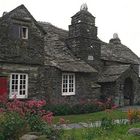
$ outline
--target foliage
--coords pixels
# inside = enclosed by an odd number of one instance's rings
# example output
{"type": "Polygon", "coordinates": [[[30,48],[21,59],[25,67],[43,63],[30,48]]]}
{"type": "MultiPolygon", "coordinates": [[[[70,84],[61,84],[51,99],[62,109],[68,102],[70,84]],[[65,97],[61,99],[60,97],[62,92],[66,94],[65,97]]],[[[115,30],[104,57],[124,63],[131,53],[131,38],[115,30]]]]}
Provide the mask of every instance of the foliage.
{"type": "Polygon", "coordinates": [[[3,132],[3,135],[4,139],[9,139],[9,138],[14,140],[18,140],[18,137],[24,133],[21,132],[25,132],[26,128],[26,124],[24,119],[21,117],[15,112],[7,112],[6,114],[5,112],[4,119],[1,123],[0,126],[1,124],[0,130],[1,128],[1,132],[3,132]]]}
{"type": "Polygon", "coordinates": [[[52,104],[44,107],[45,110],[49,110],[55,114],[53,115],[68,115],[72,113],[72,110],[70,105],[68,104],[52,104]]]}
{"type": "Polygon", "coordinates": [[[106,130],[110,130],[114,127],[114,123],[112,119],[107,117],[103,117],[105,118],[102,118],[101,123],[101,127],[106,130]]]}
{"type": "Polygon", "coordinates": [[[131,123],[140,122],[140,110],[134,109],[129,109],[127,113],[129,122],[131,123]]]}
{"type": "Polygon", "coordinates": [[[135,136],[130,134],[128,134],[128,130],[133,127],[140,127],[140,123],[134,123],[133,125],[127,124],[114,124],[114,128],[111,129],[111,131],[108,129],[103,129],[102,127],[86,128],[77,129],[69,130],[65,130],[64,134],[61,136],[61,140],[139,140],[139,136],[135,136]]]}
{"type": "Polygon", "coordinates": [[[45,110],[43,110],[43,106],[47,105],[45,100],[33,100],[21,101],[16,99],[16,97],[12,100],[8,101],[6,98],[2,97],[0,99],[0,138],[3,139],[17,140],[21,134],[25,133],[26,131],[30,131],[39,132],[43,134],[45,134],[49,137],[52,137],[53,135],[57,135],[58,138],[59,134],[59,131],[55,129],[52,125],[53,117],[53,113],[45,110]]]}
{"type": "Polygon", "coordinates": [[[54,115],[58,116],[59,115],[63,115],[80,114],[84,114],[96,112],[105,110],[106,109],[116,108],[117,106],[113,105],[115,104],[113,103],[111,98],[107,98],[106,100],[84,99],[80,99],[77,104],[68,104],[67,102],[63,101],[56,101],[56,100],[50,105],[44,107],[45,110],[49,110],[54,113],[54,115]]]}

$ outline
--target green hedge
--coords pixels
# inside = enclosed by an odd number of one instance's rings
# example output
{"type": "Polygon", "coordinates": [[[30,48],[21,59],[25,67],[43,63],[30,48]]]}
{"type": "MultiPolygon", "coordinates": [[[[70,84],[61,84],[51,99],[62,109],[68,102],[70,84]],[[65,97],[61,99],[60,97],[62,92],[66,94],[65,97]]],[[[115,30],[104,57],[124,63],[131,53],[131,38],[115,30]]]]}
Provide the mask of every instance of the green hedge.
{"type": "Polygon", "coordinates": [[[49,105],[43,108],[46,110],[48,110],[54,113],[54,115],[58,116],[61,115],[65,115],[78,114],[82,114],[91,113],[104,110],[104,107],[103,106],[99,106],[95,104],[91,104],[90,103],[86,104],[82,104],[82,105],[80,104],[76,104],[72,106],[68,104],[61,104],[49,105]]]}

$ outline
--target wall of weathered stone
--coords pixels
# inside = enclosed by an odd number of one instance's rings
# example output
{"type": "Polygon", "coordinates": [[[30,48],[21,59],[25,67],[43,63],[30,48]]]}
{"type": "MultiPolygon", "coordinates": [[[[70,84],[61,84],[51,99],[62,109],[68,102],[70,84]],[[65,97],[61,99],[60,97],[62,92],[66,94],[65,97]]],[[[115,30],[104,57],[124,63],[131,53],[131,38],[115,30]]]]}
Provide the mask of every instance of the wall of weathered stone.
{"type": "Polygon", "coordinates": [[[101,60],[100,59],[101,53],[100,42],[97,42],[88,38],[80,37],[76,37],[78,38],[71,38],[67,39],[66,44],[67,42],[68,47],[73,53],[76,57],[81,59],[88,63],[88,64],[92,66],[99,71],[100,71],[101,64],[101,60]],[[92,57],[92,59],[87,58],[89,57],[92,57]]]}
{"type": "Polygon", "coordinates": [[[27,13],[26,15],[26,19],[27,17],[31,20],[28,21],[24,20],[24,18],[20,16],[20,13],[17,17],[15,13],[16,18],[15,20],[15,17],[5,17],[0,20],[0,59],[3,61],[13,63],[17,63],[36,64],[43,64],[43,59],[44,59],[43,55],[44,51],[44,37],[43,35],[34,22],[28,15],[27,13]],[[23,25],[24,26],[28,27],[28,39],[22,39],[20,36],[20,29],[23,25]]]}
{"type": "Polygon", "coordinates": [[[43,95],[43,89],[42,82],[40,82],[42,78],[40,74],[39,73],[40,70],[38,69],[42,69],[37,66],[24,65],[20,64],[12,64],[4,63],[0,63],[0,76],[2,77],[4,77],[2,76],[7,77],[8,81],[8,92],[9,94],[10,82],[10,74],[13,73],[23,73],[28,74],[28,98],[36,98],[40,96],[38,95],[43,95]]]}
{"type": "Polygon", "coordinates": [[[101,91],[102,95],[108,96],[106,97],[112,96],[114,99],[115,104],[120,106],[124,106],[124,84],[126,79],[129,78],[133,81],[133,88],[134,100],[134,104],[138,104],[136,103],[140,102],[139,100],[140,98],[139,89],[138,91],[139,87],[139,82],[137,73],[135,73],[135,70],[134,72],[133,67],[130,67],[129,69],[122,74],[121,75],[117,80],[116,78],[116,81],[108,83],[101,83],[101,91]]]}
{"type": "Polygon", "coordinates": [[[118,92],[115,92],[119,95],[117,96],[120,96],[120,104],[123,105],[124,105],[124,92],[123,94],[124,90],[123,92],[124,85],[124,81],[125,83],[126,78],[130,78],[132,80],[133,84],[133,88],[134,100],[134,104],[138,104],[136,103],[140,102],[140,95],[138,90],[139,88],[139,82],[137,73],[134,72],[133,68],[128,69],[125,73],[123,73],[119,79],[117,81],[117,86],[116,91],[118,92]],[[120,87],[121,84],[121,89],[120,87]]]}
{"type": "Polygon", "coordinates": [[[46,70],[45,75],[46,73],[45,79],[48,79],[46,85],[46,94],[48,97],[46,98],[50,99],[50,102],[55,103],[64,103],[75,104],[79,103],[81,99],[94,99],[99,97],[100,95],[100,88],[98,87],[92,87],[92,85],[96,79],[97,75],[96,75],[89,73],[75,73],[75,81],[76,79],[75,88],[75,95],[67,96],[62,96],[62,90],[61,92],[62,86],[62,72],[59,70],[53,67],[47,67],[46,70]],[[92,80],[89,80],[90,79],[92,80]]]}

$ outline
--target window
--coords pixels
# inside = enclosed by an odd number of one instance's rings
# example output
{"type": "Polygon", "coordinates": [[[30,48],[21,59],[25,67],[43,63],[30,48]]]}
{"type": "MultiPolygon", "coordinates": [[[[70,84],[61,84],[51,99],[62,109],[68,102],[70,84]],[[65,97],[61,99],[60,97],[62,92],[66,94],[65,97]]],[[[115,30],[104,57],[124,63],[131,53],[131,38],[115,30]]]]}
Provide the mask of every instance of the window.
{"type": "Polygon", "coordinates": [[[88,58],[88,60],[94,60],[94,57],[91,55],[89,55],[88,58]]]}
{"type": "Polygon", "coordinates": [[[140,64],[139,66],[139,78],[140,76],[140,64]]]}
{"type": "Polygon", "coordinates": [[[73,73],[66,73],[62,74],[62,95],[75,95],[75,74],[73,73]]]}
{"type": "Polygon", "coordinates": [[[17,98],[27,98],[27,94],[28,82],[28,75],[26,74],[22,74],[12,73],[10,77],[10,93],[9,97],[12,98],[16,95],[17,98]]]}
{"type": "Polygon", "coordinates": [[[21,30],[21,35],[22,39],[28,39],[28,27],[22,27],[21,30]]]}

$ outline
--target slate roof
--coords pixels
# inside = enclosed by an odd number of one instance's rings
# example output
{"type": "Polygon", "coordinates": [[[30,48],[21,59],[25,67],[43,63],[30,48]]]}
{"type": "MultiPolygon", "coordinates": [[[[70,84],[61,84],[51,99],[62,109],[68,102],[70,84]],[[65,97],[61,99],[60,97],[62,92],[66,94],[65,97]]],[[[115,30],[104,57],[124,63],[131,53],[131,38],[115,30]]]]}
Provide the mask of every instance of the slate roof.
{"type": "MultiPolygon", "coordinates": [[[[46,43],[47,43],[45,47],[46,51],[46,59],[48,59],[49,61],[46,60],[46,64],[50,63],[50,65],[55,66],[60,69],[64,71],[85,72],[95,72],[96,70],[83,61],[81,60],[76,59],[73,55],[65,45],[65,40],[68,36],[68,31],[58,28],[49,23],[44,22],[40,22],[40,25],[44,28],[47,33],[46,39],[47,37],[46,43]],[[51,59],[50,57],[51,55],[51,59]]],[[[119,62],[127,64],[140,64],[138,56],[134,53],[126,46],[120,43],[115,43],[109,42],[111,43],[106,43],[101,41],[102,45],[101,46],[101,58],[102,60],[113,61],[119,62]]],[[[116,76],[112,76],[112,77],[110,80],[110,81],[117,78],[116,76]]]]}
{"type": "Polygon", "coordinates": [[[130,64],[140,64],[138,56],[126,46],[120,43],[115,43],[117,44],[111,43],[105,43],[107,44],[103,44],[101,47],[101,58],[102,60],[115,61],[124,63],[128,64],[132,63],[130,64]]]}
{"type": "Polygon", "coordinates": [[[100,83],[105,82],[113,82],[117,80],[120,76],[121,74],[125,72],[125,71],[129,69],[130,65],[114,65],[110,66],[105,66],[103,70],[102,71],[101,75],[99,77],[98,82],[102,82],[100,83]]]}
{"type": "MultiPolygon", "coordinates": [[[[101,58],[102,60],[113,61],[119,62],[127,64],[140,64],[140,62],[138,56],[131,50],[126,46],[120,43],[106,43],[100,40],[102,45],[101,48],[101,58]]],[[[55,34],[52,39],[56,38],[54,36],[58,36],[57,37],[57,39],[59,39],[61,43],[64,43],[64,41],[68,36],[68,31],[58,28],[54,26],[49,23],[43,22],[45,23],[41,22],[40,25],[44,28],[46,32],[48,31],[49,36],[53,34],[55,34]]],[[[64,44],[62,45],[64,46],[64,44]]],[[[62,48],[64,49],[64,47],[62,48]]],[[[59,53],[58,54],[59,56],[59,53]]]]}
{"type": "Polygon", "coordinates": [[[70,51],[65,44],[64,40],[67,38],[68,34],[68,32],[62,29],[58,28],[54,26],[49,23],[44,22],[40,22],[40,25],[44,28],[47,33],[46,35],[45,46],[45,57],[46,59],[45,64],[48,65],[56,67],[61,70],[63,71],[76,72],[96,72],[98,71],[83,61],[76,58],[70,51]]]}

